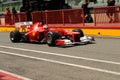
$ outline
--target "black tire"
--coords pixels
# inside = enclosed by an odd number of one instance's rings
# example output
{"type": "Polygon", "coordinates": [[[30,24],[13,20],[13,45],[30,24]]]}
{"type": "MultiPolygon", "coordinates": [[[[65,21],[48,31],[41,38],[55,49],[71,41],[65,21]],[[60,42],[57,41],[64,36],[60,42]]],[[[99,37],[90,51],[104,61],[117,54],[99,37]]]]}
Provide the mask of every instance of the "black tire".
{"type": "Polygon", "coordinates": [[[55,32],[48,32],[46,37],[46,41],[49,47],[50,46],[55,46],[55,40],[59,38],[59,35],[55,32]]]}
{"type": "Polygon", "coordinates": [[[76,28],[72,30],[74,31],[72,32],[79,32],[80,33],[80,37],[83,37],[84,35],[83,31],[81,29],[77,28],[76,28]]]}
{"type": "Polygon", "coordinates": [[[13,30],[15,31],[11,31],[10,34],[10,40],[13,42],[19,42],[21,39],[21,35],[18,30],[13,30]]]}

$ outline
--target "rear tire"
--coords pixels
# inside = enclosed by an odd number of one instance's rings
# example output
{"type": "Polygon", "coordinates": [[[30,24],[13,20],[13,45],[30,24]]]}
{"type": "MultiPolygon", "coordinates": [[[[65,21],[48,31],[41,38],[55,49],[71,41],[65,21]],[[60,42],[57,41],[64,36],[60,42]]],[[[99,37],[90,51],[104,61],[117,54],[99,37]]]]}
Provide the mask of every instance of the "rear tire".
{"type": "Polygon", "coordinates": [[[21,35],[18,30],[13,30],[15,31],[11,31],[10,34],[10,40],[13,42],[19,42],[21,39],[21,35]]]}
{"type": "Polygon", "coordinates": [[[55,40],[59,38],[59,35],[55,32],[48,32],[46,37],[46,41],[49,47],[50,46],[55,46],[55,40]]]}

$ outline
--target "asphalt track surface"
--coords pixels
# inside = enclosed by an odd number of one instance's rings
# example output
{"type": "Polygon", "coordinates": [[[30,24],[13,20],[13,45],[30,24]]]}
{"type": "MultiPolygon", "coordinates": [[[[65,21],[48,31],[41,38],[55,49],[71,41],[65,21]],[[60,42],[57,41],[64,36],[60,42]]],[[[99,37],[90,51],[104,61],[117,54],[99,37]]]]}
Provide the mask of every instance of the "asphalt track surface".
{"type": "Polygon", "coordinates": [[[63,48],[59,47],[50,47],[45,44],[25,43],[19,42],[21,43],[12,43],[9,39],[9,33],[7,32],[1,32],[0,35],[0,70],[6,71],[23,77],[28,78],[32,80],[120,80],[120,38],[95,38],[97,43],[85,45],[79,45],[72,47],[63,48]]]}

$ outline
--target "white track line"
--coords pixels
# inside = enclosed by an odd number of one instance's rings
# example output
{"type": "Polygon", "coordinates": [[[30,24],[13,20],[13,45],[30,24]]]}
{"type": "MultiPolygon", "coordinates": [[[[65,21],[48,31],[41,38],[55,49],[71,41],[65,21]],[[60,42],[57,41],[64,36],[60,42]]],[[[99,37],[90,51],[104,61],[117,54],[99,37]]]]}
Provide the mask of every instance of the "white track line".
{"type": "Polygon", "coordinates": [[[40,60],[49,62],[54,63],[65,65],[75,67],[86,69],[96,71],[110,74],[115,75],[116,75],[120,76],[120,72],[116,72],[108,70],[96,68],[91,67],[87,66],[80,65],[68,63],[59,61],[52,60],[43,58],[36,57],[24,55],[14,53],[2,51],[0,51],[0,53],[7,54],[8,55],[12,55],[21,57],[28,58],[36,60],[40,60]]]}
{"type": "Polygon", "coordinates": [[[10,72],[2,70],[0,70],[0,72],[2,72],[6,74],[11,75],[18,78],[25,80],[31,80],[33,79],[29,79],[25,77],[20,76],[10,72]]]}
{"type": "Polygon", "coordinates": [[[0,45],[0,47],[5,48],[7,48],[17,50],[27,51],[32,52],[44,54],[52,55],[66,57],[70,58],[81,59],[90,61],[94,61],[103,63],[107,63],[111,64],[120,65],[120,62],[116,62],[103,60],[96,59],[90,58],[81,57],[77,56],[68,55],[56,53],[47,52],[34,50],[28,49],[18,48],[6,46],[0,45]]]}

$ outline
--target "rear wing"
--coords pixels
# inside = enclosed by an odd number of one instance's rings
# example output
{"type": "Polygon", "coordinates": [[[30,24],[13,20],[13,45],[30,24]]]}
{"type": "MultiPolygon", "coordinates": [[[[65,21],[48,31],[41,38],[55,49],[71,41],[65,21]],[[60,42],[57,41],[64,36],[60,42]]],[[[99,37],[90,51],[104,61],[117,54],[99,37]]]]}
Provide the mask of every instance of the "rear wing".
{"type": "Polygon", "coordinates": [[[23,26],[26,26],[27,28],[31,26],[32,25],[33,25],[32,21],[28,21],[30,22],[19,22],[15,23],[15,28],[17,28],[17,29],[23,26]]]}

